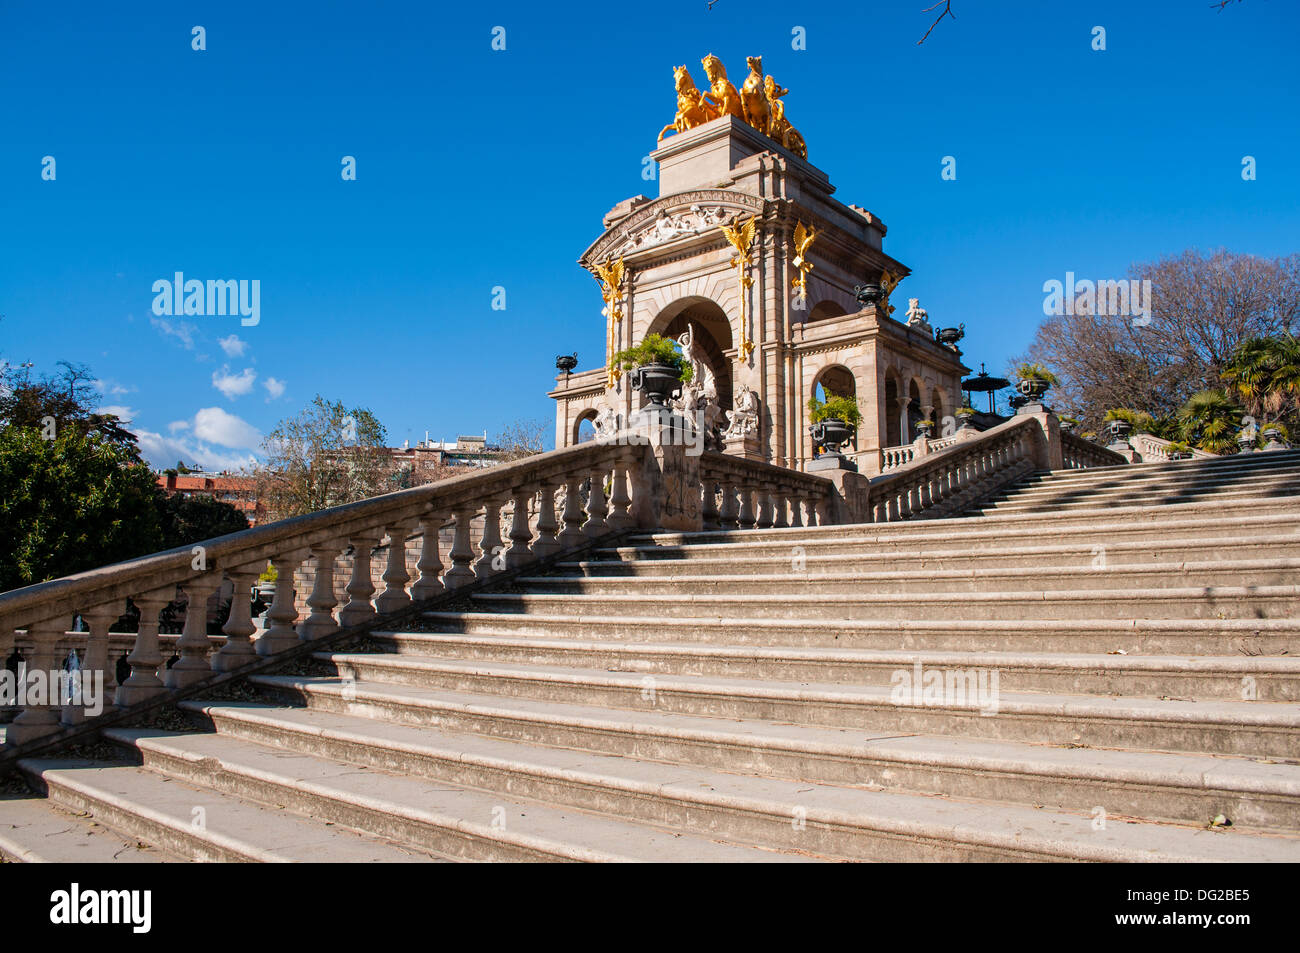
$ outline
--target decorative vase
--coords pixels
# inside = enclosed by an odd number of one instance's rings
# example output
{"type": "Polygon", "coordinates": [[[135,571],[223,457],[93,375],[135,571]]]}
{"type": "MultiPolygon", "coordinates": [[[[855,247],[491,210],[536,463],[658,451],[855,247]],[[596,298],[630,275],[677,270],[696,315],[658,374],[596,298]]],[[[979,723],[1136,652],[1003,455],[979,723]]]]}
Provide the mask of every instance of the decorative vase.
{"type": "Polygon", "coordinates": [[[670,364],[647,364],[636,368],[629,376],[631,386],[644,394],[651,405],[657,408],[666,407],[666,401],[680,386],[682,369],[670,364]]]}
{"type": "Polygon", "coordinates": [[[1049,381],[1041,378],[1025,378],[1018,381],[1017,390],[1030,402],[1040,402],[1051,385],[1049,381]]]}
{"type": "Polygon", "coordinates": [[[827,455],[839,455],[843,444],[851,440],[855,432],[855,428],[844,421],[837,419],[828,419],[811,425],[808,430],[814,442],[821,445],[825,448],[827,455]]]}

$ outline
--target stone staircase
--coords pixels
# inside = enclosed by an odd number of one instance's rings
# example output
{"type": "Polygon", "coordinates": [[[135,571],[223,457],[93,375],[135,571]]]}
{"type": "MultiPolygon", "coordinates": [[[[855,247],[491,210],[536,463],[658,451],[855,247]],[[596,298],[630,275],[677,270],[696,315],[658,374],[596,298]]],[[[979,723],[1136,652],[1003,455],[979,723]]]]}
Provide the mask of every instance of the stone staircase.
{"type": "Polygon", "coordinates": [[[1300,861],[1300,499],[1300,454],[1287,452],[1130,467],[1034,473],[962,518],[709,532],[634,534],[542,571],[468,593],[396,631],[376,631],[287,671],[255,675],[210,697],[181,701],[174,725],[107,728],[101,746],[20,762],[39,799],[13,786],[0,807],[0,853],[21,860],[644,860],[689,861],[950,860],[1300,861]]]}

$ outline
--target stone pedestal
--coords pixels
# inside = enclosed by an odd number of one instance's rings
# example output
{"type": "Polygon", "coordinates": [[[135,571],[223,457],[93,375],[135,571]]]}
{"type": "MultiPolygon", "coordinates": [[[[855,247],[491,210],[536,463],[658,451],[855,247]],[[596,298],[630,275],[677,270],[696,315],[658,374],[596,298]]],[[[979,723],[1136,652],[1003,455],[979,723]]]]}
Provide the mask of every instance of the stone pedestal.
{"type": "Polygon", "coordinates": [[[741,457],[745,459],[760,462],[766,462],[758,435],[754,432],[744,436],[724,436],[724,452],[730,455],[741,457]]]}
{"type": "Polygon", "coordinates": [[[835,454],[824,454],[810,461],[807,467],[807,472],[814,472],[824,475],[829,475],[833,471],[851,472],[855,473],[859,470],[857,464],[840,453],[835,454]]]}
{"type": "Polygon", "coordinates": [[[703,447],[701,439],[689,419],[671,412],[650,413],[648,408],[633,418],[636,428],[621,435],[648,445],[651,452],[645,455],[643,465],[634,482],[632,515],[639,528],[690,532],[703,530],[701,494],[700,457],[703,447]]]}

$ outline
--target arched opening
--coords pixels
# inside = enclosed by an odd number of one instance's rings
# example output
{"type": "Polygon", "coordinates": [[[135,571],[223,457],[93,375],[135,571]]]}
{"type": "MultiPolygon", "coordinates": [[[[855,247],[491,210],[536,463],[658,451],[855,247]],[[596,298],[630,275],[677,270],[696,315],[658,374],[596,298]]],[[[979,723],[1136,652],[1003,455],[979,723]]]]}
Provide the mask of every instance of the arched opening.
{"type": "Polygon", "coordinates": [[[910,442],[915,440],[918,433],[916,424],[925,417],[921,404],[921,392],[916,381],[912,380],[909,385],[909,396],[906,414],[906,431],[903,442],[910,442]]]}
{"type": "Polygon", "coordinates": [[[731,323],[726,314],[719,305],[707,298],[692,296],[677,300],[663,309],[650,324],[647,334],[655,333],[678,340],[690,330],[697,357],[706,365],[715,378],[718,406],[725,411],[733,408],[733,375],[731,361],[726,354],[733,346],[731,323]]]}
{"type": "MultiPolygon", "coordinates": [[[[814,377],[811,396],[823,402],[832,397],[842,397],[857,398],[856,381],[852,371],[842,365],[832,365],[820,370],[814,377]]],[[[858,447],[856,431],[852,440],[853,449],[858,447]]]]}
{"type": "Polygon", "coordinates": [[[591,441],[596,438],[596,431],[594,425],[594,421],[597,415],[596,409],[590,408],[583,411],[574,422],[573,429],[573,445],[579,444],[591,441]]]}
{"type": "Polygon", "coordinates": [[[899,410],[899,388],[897,379],[890,374],[885,381],[884,407],[885,423],[884,446],[891,447],[898,446],[902,443],[899,410]]]}
{"type": "Polygon", "coordinates": [[[807,314],[805,324],[846,315],[847,311],[835,301],[826,299],[817,303],[807,314]]]}
{"type": "Polygon", "coordinates": [[[932,392],[931,399],[932,408],[930,418],[934,424],[933,435],[937,436],[941,434],[943,426],[944,417],[951,415],[951,410],[946,407],[942,392],[936,387],[932,392]]]}

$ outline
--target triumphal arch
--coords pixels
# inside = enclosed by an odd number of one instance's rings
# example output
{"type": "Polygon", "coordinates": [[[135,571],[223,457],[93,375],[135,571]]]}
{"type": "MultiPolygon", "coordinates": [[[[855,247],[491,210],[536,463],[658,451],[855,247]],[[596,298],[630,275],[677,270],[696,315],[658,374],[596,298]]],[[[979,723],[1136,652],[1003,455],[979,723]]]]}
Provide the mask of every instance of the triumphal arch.
{"type": "Polygon", "coordinates": [[[883,250],[886,225],[865,208],[839,202],[827,174],[808,161],[806,141],[785,116],[785,90],[762,72],[761,57],[749,58],[750,74],[739,88],[728,79],[723,64],[711,55],[703,60],[709,86],[701,93],[685,67],[675,68],[678,111],[651,157],[657,164],[659,197],[635,196],[619,202],[603,218],[604,231],[578,260],[599,281],[606,332],[605,366],[556,377],[557,448],[579,442],[588,429],[616,426],[641,406],[640,396],[609,358],[653,332],[678,339],[698,372],[678,403],[685,410],[703,409],[718,449],[802,470],[814,457],[806,404],[817,393],[857,397],[864,418],[851,453],[866,474],[879,472],[882,449],[911,443],[922,419],[939,422],[958,408],[963,367],[955,344],[939,344],[926,314],[914,299],[904,305],[895,287],[910,270],[883,250]]]}

